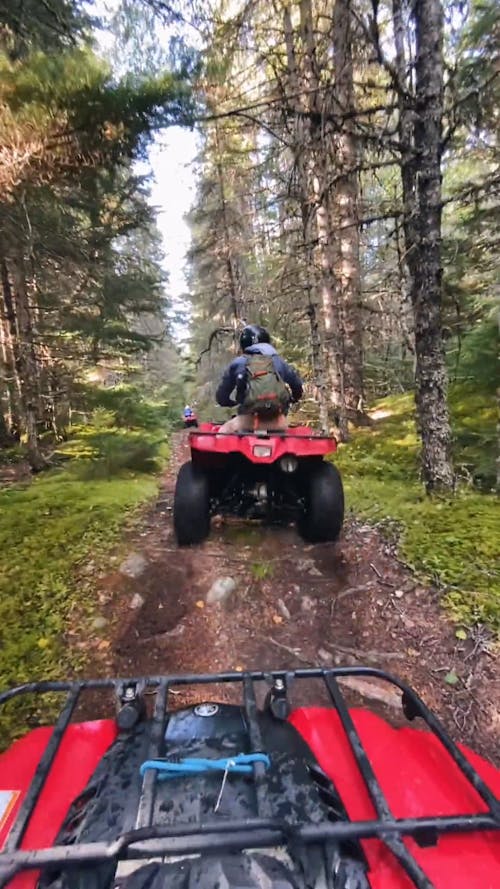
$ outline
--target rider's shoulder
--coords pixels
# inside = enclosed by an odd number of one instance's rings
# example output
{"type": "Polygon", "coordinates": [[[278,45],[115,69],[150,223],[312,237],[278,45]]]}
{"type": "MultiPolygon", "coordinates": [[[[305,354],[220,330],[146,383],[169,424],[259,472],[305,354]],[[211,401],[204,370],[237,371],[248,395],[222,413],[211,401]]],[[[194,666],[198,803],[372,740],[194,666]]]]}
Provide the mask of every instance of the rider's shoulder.
{"type": "Polygon", "coordinates": [[[245,354],[237,356],[233,359],[229,365],[229,369],[237,369],[245,365],[246,363],[247,356],[245,354]]]}

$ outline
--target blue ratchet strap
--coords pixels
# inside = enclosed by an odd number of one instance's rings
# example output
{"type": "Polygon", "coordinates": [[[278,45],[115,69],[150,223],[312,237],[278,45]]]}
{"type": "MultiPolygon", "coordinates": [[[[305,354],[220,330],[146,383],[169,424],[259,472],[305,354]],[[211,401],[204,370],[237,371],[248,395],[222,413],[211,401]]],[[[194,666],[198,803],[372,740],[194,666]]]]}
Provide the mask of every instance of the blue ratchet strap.
{"type": "Polygon", "coordinates": [[[220,772],[246,774],[251,774],[253,763],[263,763],[266,768],[270,768],[270,758],[265,754],[259,753],[239,754],[235,756],[221,759],[191,758],[186,758],[176,762],[165,760],[147,760],[140,766],[140,773],[142,777],[150,769],[158,771],[157,780],[166,780],[178,777],[184,777],[211,772],[220,772]]]}

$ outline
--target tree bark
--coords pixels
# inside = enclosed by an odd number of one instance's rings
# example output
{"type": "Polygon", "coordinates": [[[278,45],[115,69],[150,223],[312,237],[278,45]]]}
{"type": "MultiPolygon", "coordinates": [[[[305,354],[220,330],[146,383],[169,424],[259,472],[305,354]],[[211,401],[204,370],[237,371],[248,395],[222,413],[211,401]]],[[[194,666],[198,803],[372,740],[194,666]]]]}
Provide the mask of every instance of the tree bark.
{"type": "MultiPolygon", "coordinates": [[[[413,152],[406,144],[411,135],[411,114],[407,101],[400,93],[400,106],[403,112],[400,124],[400,134],[404,142],[402,173],[406,251],[411,282],[410,291],[414,317],[416,362],[415,393],[418,427],[422,442],[422,476],[428,492],[451,489],[455,483],[451,459],[451,432],[447,401],[447,374],[442,336],[441,187],[441,149],[443,102],[443,61],[442,57],[443,15],[440,0],[416,0],[414,7],[416,49],[415,120],[413,127],[413,152]]],[[[393,0],[396,47],[401,74],[404,65],[400,0],[393,0]]]]}
{"type": "Polygon", "coordinates": [[[317,236],[314,256],[319,275],[320,304],[322,309],[324,352],[323,361],[328,378],[330,407],[340,414],[340,423],[344,437],[348,431],[344,408],[344,380],[341,345],[342,337],[338,287],[334,266],[334,236],[329,205],[330,191],[329,181],[332,140],[329,126],[323,118],[326,109],[319,89],[320,81],[315,51],[312,0],[300,0],[300,36],[302,48],[302,77],[297,77],[297,95],[301,87],[304,94],[302,104],[309,120],[301,150],[306,154],[303,162],[307,189],[305,196],[309,212],[314,212],[317,236]]]}
{"type": "MultiPolygon", "coordinates": [[[[363,368],[361,298],[358,209],[357,146],[349,119],[346,115],[340,132],[334,134],[336,181],[332,189],[331,208],[334,227],[338,234],[335,245],[335,274],[338,284],[342,354],[341,361],[343,385],[343,405],[349,419],[356,420],[362,411],[363,395],[363,368]]],[[[350,0],[336,0],[332,20],[332,38],[335,71],[334,96],[335,105],[341,113],[353,112],[355,103],[353,77],[352,42],[350,0]]]]}
{"type": "Polygon", "coordinates": [[[9,432],[7,424],[2,410],[0,406],[0,448],[4,448],[9,446],[13,441],[12,437],[9,432]]]}
{"type": "MultiPolygon", "coordinates": [[[[292,149],[296,171],[305,252],[307,303],[306,309],[310,324],[312,371],[318,393],[320,425],[326,431],[329,427],[329,404],[327,378],[327,358],[325,344],[318,318],[317,305],[314,297],[315,282],[312,242],[313,242],[311,192],[307,163],[307,137],[304,119],[297,115],[292,149]]],[[[300,80],[295,50],[290,8],[287,4],[283,10],[283,21],[287,59],[288,79],[291,94],[298,97],[300,90],[300,80]]]]}
{"type": "Polygon", "coordinates": [[[19,438],[20,430],[20,393],[17,387],[18,379],[16,375],[10,331],[5,313],[5,306],[2,298],[0,302],[0,343],[2,360],[3,372],[5,376],[4,383],[5,422],[9,434],[14,440],[19,438]]]}
{"type": "Polygon", "coordinates": [[[233,324],[235,331],[243,319],[247,320],[243,290],[240,270],[233,254],[232,241],[228,218],[226,190],[218,125],[215,121],[216,167],[219,187],[224,235],[224,253],[227,270],[230,301],[233,318],[233,324]]]}
{"type": "Polygon", "coordinates": [[[26,438],[28,460],[33,471],[39,472],[47,465],[40,451],[37,428],[38,368],[34,349],[30,309],[26,287],[22,257],[17,256],[1,259],[1,273],[3,297],[6,317],[9,325],[13,347],[15,371],[21,397],[24,431],[26,438]]]}
{"type": "Polygon", "coordinates": [[[336,411],[341,437],[347,438],[349,420],[359,421],[362,415],[363,375],[360,260],[359,255],[359,230],[357,212],[358,185],[357,180],[357,147],[353,133],[346,122],[354,106],[353,72],[349,0],[339,0],[335,5],[331,37],[334,49],[335,81],[326,90],[316,60],[312,0],[300,0],[300,33],[303,50],[304,107],[309,119],[309,148],[308,152],[310,195],[316,218],[317,240],[315,255],[320,274],[320,287],[326,364],[328,371],[332,409],[336,411]],[[339,112],[346,115],[339,129],[335,122],[335,115],[339,112]]]}

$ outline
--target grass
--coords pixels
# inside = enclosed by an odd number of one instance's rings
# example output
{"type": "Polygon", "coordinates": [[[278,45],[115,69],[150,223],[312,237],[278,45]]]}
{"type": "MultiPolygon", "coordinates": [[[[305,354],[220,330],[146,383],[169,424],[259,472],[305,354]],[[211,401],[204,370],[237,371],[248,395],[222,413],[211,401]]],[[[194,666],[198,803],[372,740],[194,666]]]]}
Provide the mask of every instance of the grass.
{"type": "MultiPolygon", "coordinates": [[[[82,656],[64,646],[64,631],[77,616],[84,626],[95,609],[94,584],[78,585],[76,578],[80,566],[105,564],[105,557],[137,514],[140,506],[154,497],[158,487],[157,473],[168,455],[165,430],[121,429],[109,425],[110,417],[103,429],[102,421],[83,427],[60,450],[61,465],[37,477],[29,484],[19,484],[0,490],[0,687],[6,687],[32,679],[60,677],[78,667],[82,656]]],[[[15,735],[25,715],[17,707],[2,725],[2,741],[15,735]]]]}
{"type": "Polygon", "coordinates": [[[272,578],[274,573],[274,566],[268,562],[256,561],[251,564],[251,573],[254,580],[259,581],[267,580],[272,578]]]}
{"type": "Polygon", "coordinates": [[[422,577],[441,584],[445,594],[443,600],[457,624],[466,626],[479,622],[486,624],[497,634],[500,630],[500,576],[498,570],[498,499],[492,492],[495,464],[495,414],[493,398],[462,384],[450,387],[450,402],[455,444],[455,464],[459,473],[469,484],[462,484],[454,497],[427,498],[419,481],[418,469],[419,451],[414,422],[413,396],[409,394],[387,398],[377,404],[378,418],[373,427],[356,430],[350,443],[340,449],[336,461],[343,474],[347,502],[355,512],[386,526],[388,532],[396,530],[399,536],[401,556],[422,577]]]}

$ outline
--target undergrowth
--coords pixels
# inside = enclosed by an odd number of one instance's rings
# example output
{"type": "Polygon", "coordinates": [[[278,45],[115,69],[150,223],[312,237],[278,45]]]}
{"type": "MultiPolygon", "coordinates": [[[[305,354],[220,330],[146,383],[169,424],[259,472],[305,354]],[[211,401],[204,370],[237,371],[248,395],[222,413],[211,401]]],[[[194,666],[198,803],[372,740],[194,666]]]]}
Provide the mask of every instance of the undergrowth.
{"type": "MultiPolygon", "coordinates": [[[[115,411],[97,407],[88,424],[73,430],[74,436],[52,456],[59,466],[34,478],[30,484],[19,484],[0,490],[0,688],[35,679],[61,677],[78,667],[82,656],[65,646],[65,629],[71,627],[76,615],[85,624],[92,614],[95,604],[91,583],[86,590],[75,580],[79,568],[90,563],[106,565],[105,557],[135,516],[140,505],[154,497],[158,487],[158,474],[168,455],[167,430],[149,422],[147,428],[119,428],[115,411]]],[[[27,706],[8,710],[6,726],[3,718],[0,745],[27,726],[21,722],[29,716],[27,706]]]]}
{"type": "Polygon", "coordinates": [[[480,393],[471,386],[461,382],[450,387],[450,404],[454,435],[454,461],[462,482],[454,497],[427,497],[419,480],[419,447],[415,431],[413,395],[390,396],[377,404],[374,426],[356,430],[349,444],[340,448],[336,460],[343,474],[347,501],[354,512],[398,530],[402,558],[423,577],[439,583],[444,591],[444,602],[456,622],[464,626],[479,622],[487,624],[496,632],[500,632],[500,577],[496,560],[498,553],[498,501],[493,492],[495,461],[495,414],[493,398],[487,393],[480,393]]]}

